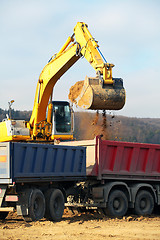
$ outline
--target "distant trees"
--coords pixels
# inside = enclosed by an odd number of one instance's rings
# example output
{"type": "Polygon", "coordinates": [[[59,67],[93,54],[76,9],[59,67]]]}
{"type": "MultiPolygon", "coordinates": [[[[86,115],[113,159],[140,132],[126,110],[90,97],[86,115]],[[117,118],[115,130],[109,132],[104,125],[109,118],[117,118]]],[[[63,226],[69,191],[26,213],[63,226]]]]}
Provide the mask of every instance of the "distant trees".
{"type": "Polygon", "coordinates": [[[88,139],[92,139],[97,135],[103,134],[105,139],[123,141],[134,142],[151,143],[160,144],[160,119],[155,119],[131,118],[120,116],[115,116],[107,115],[107,126],[105,131],[103,131],[102,122],[102,116],[100,116],[97,125],[93,124],[95,116],[95,113],[80,112],[76,112],[75,115],[75,137],[77,140],[88,139]]]}
{"type": "Polygon", "coordinates": [[[160,145],[160,119],[159,122],[159,127],[158,124],[154,124],[155,120],[156,119],[149,119],[148,123],[145,118],[145,120],[136,118],[126,118],[121,120],[122,122],[122,126],[121,133],[124,140],[133,142],[152,143],[159,143],[160,145]],[[123,133],[122,131],[123,128],[123,133]]]}
{"type": "MultiPolygon", "coordinates": [[[[24,111],[16,110],[12,109],[11,112],[11,114],[12,118],[16,120],[17,118],[17,120],[20,119],[28,121],[29,120],[31,115],[31,111],[24,111]]],[[[0,108],[0,121],[2,121],[5,117],[6,119],[6,114],[10,114],[8,112],[8,110],[4,110],[0,108]]]]}
{"type": "Polygon", "coordinates": [[[8,111],[6,111],[0,108],[0,121],[2,121],[5,117],[7,112],[8,114],[8,111]]]}
{"type": "MultiPolygon", "coordinates": [[[[160,119],[144,118],[132,118],[120,116],[113,116],[108,114],[106,120],[106,126],[105,130],[103,124],[104,119],[102,119],[102,114],[99,114],[98,118],[96,117],[96,113],[89,112],[75,112],[75,125],[74,138],[77,140],[93,139],[97,135],[103,134],[103,139],[123,141],[133,142],[152,143],[160,144],[160,119]]],[[[20,119],[24,120],[29,121],[31,115],[31,111],[21,111],[13,109],[11,113],[13,119],[20,119]]],[[[8,111],[0,108],[0,121],[5,118],[8,111]]]]}

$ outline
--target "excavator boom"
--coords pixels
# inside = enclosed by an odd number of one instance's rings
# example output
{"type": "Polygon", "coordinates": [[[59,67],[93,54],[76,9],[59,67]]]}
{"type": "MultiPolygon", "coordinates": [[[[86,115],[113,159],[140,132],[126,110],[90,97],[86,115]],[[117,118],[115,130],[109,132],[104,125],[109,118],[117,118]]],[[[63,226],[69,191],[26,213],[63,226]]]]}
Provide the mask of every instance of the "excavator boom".
{"type": "MultiPolygon", "coordinates": [[[[78,61],[83,55],[87,60],[96,71],[97,77],[89,80],[86,78],[81,92],[73,102],[85,109],[121,109],[125,102],[125,91],[121,83],[117,85],[117,80],[112,78],[112,69],[115,65],[107,63],[99,49],[98,43],[92,36],[88,29],[88,25],[82,22],[78,22],[75,27],[72,36],[68,37],[66,42],[57,54],[55,54],[41,72],[37,85],[33,109],[32,114],[30,120],[27,124],[27,129],[29,129],[30,134],[25,137],[31,140],[39,139],[42,135],[47,140],[55,138],[52,135],[52,120],[53,110],[52,95],[53,89],[56,83],[66,71],[78,61]],[[48,115],[46,121],[46,116],[47,106],[48,108],[48,115]]],[[[64,104],[62,102],[62,106],[64,107],[64,104]]],[[[1,136],[0,139],[1,142],[1,136]]]]}

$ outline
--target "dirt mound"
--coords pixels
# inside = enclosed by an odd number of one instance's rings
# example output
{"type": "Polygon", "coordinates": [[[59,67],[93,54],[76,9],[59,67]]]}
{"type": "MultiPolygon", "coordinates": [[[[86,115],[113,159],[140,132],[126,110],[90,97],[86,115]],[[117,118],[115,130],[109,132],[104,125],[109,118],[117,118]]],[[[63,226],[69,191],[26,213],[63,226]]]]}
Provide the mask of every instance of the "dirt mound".
{"type": "Polygon", "coordinates": [[[71,87],[69,93],[68,97],[70,100],[72,102],[76,104],[76,98],[78,97],[82,90],[84,83],[84,81],[77,81],[79,82],[75,82],[77,83],[71,87]]]}

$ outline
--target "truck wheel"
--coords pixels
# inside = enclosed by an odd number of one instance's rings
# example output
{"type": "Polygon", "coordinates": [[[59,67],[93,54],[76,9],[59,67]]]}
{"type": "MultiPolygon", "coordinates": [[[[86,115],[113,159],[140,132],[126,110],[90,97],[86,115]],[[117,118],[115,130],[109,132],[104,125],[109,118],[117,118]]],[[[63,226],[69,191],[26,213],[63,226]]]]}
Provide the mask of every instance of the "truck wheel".
{"type": "Polygon", "coordinates": [[[50,220],[55,221],[60,221],[62,217],[64,210],[64,197],[62,191],[58,189],[50,189],[46,192],[45,196],[46,202],[46,208],[45,217],[50,220]]]}
{"type": "Polygon", "coordinates": [[[0,212],[0,220],[4,220],[8,215],[8,212],[0,212]]]}
{"type": "Polygon", "coordinates": [[[34,189],[31,195],[30,196],[30,202],[28,212],[29,212],[28,217],[31,218],[32,221],[36,221],[44,217],[45,209],[45,199],[43,193],[38,189],[34,189]]]}
{"type": "Polygon", "coordinates": [[[128,209],[128,200],[124,192],[123,192],[119,190],[115,190],[111,192],[108,199],[107,207],[103,209],[104,214],[109,216],[120,217],[124,216],[126,213],[128,209]]]}
{"type": "Polygon", "coordinates": [[[153,211],[154,207],[154,201],[153,197],[151,193],[145,190],[143,190],[139,192],[136,197],[134,210],[137,215],[151,215],[153,211]]]}

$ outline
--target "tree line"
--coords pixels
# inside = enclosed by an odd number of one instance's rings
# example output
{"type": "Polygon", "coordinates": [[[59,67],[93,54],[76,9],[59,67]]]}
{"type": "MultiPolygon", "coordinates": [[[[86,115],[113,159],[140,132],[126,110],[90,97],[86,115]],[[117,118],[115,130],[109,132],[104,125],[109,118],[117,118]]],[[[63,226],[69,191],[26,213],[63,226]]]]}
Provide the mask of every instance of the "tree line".
{"type": "MultiPolygon", "coordinates": [[[[74,138],[77,140],[82,140],[93,139],[97,135],[103,135],[103,139],[123,141],[134,142],[149,143],[160,144],[160,119],[156,118],[133,118],[121,116],[116,116],[108,114],[104,117],[101,112],[98,116],[95,112],[89,112],[75,112],[74,116],[75,122],[74,138]]],[[[29,121],[32,111],[24,111],[16,110],[12,109],[11,113],[12,119],[20,119],[24,120],[29,121]]],[[[0,108],[0,122],[4,119],[9,112],[0,108]]]]}

